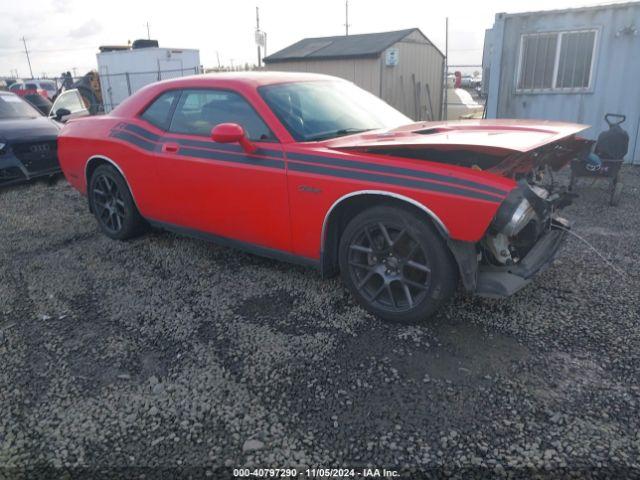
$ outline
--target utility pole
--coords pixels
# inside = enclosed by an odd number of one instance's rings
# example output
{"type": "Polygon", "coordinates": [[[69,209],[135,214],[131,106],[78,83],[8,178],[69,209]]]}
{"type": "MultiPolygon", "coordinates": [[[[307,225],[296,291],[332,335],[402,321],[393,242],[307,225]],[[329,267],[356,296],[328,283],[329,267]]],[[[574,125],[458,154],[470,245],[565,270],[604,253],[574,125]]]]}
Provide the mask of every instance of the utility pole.
{"type": "Polygon", "coordinates": [[[149,23],[147,20],[146,25],[148,37],[149,41],[150,39],[150,28],[149,23]]]}
{"type": "Polygon", "coordinates": [[[345,22],[346,36],[350,35],[349,34],[349,25],[350,27],[349,20],[349,1],[347,0],[345,0],[345,22]]]}
{"type": "Polygon", "coordinates": [[[262,67],[261,66],[261,48],[260,44],[258,40],[260,34],[259,15],[259,7],[256,6],[256,38],[257,48],[258,64],[258,68],[262,67]]]}
{"type": "Polygon", "coordinates": [[[216,51],[216,55],[217,59],[218,69],[221,69],[221,65],[220,60],[219,53],[220,52],[216,51]]]}
{"type": "Polygon", "coordinates": [[[31,78],[34,78],[33,75],[30,59],[25,37],[23,35],[22,39],[24,46],[27,59],[29,67],[31,78]]]}
{"type": "Polygon", "coordinates": [[[448,40],[449,26],[448,17],[446,17],[445,26],[445,51],[444,74],[444,79],[443,83],[444,87],[444,96],[443,94],[444,106],[443,110],[444,112],[444,116],[443,120],[447,121],[448,113],[448,63],[448,40]]]}

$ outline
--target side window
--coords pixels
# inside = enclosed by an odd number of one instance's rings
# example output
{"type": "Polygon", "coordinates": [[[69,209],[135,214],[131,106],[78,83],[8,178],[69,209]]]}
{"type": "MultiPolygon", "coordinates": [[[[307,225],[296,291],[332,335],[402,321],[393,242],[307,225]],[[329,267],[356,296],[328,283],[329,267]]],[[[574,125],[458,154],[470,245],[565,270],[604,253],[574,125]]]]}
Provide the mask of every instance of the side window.
{"type": "Polygon", "coordinates": [[[56,100],[52,109],[52,111],[56,111],[62,108],[66,109],[73,113],[83,110],[86,108],[80,96],[76,90],[72,90],[61,94],[56,100]]]}
{"type": "Polygon", "coordinates": [[[243,127],[249,139],[256,141],[275,141],[275,137],[264,122],[246,100],[237,93],[223,90],[184,90],[178,103],[169,128],[170,132],[205,136],[209,136],[213,127],[221,123],[237,123],[243,127]]]}
{"type": "Polygon", "coordinates": [[[169,117],[173,103],[178,96],[180,92],[176,90],[166,92],[161,95],[150,105],[146,109],[141,116],[145,120],[155,126],[163,130],[166,130],[168,126],[170,118],[169,117]]]}
{"type": "Polygon", "coordinates": [[[38,88],[37,84],[33,83],[27,83],[25,88],[28,90],[37,90],[38,88]]]}

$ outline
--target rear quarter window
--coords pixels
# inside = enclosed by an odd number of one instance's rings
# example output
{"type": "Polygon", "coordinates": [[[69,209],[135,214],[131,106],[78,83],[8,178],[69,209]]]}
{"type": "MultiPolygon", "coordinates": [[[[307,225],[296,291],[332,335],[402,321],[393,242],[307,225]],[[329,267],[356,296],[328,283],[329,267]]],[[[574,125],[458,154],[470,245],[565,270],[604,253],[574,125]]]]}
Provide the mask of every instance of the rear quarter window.
{"type": "Polygon", "coordinates": [[[163,130],[167,130],[170,120],[170,116],[173,105],[179,95],[179,91],[169,91],[162,94],[147,107],[140,117],[149,123],[163,130]]]}

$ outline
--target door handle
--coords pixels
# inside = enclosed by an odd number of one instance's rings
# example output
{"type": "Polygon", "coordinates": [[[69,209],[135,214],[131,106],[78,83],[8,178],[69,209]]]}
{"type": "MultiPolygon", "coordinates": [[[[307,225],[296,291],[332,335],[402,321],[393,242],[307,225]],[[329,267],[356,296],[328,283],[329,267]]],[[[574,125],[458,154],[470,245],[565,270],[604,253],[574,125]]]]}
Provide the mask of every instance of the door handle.
{"type": "Polygon", "coordinates": [[[177,153],[179,150],[179,145],[175,143],[166,143],[162,145],[162,152],[167,153],[177,153]]]}

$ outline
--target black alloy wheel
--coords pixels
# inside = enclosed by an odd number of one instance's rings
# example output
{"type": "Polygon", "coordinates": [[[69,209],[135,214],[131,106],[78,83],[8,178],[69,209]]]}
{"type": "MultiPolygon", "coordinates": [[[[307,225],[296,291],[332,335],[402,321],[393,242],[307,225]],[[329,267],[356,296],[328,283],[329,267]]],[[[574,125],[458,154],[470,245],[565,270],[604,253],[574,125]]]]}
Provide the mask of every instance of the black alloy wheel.
{"type": "Polygon", "coordinates": [[[96,216],[102,225],[115,235],[123,229],[126,213],[124,201],[116,183],[112,177],[103,174],[97,176],[92,193],[93,206],[96,216]]]}
{"type": "Polygon", "coordinates": [[[381,221],[363,226],[349,246],[349,265],[350,273],[359,292],[375,306],[394,312],[400,312],[410,309],[424,298],[429,287],[431,278],[431,270],[424,247],[402,225],[381,221]]]}
{"type": "Polygon", "coordinates": [[[340,265],[343,279],[358,301],[369,311],[386,320],[412,322],[423,320],[432,313],[451,296],[457,284],[457,271],[451,255],[442,238],[425,219],[403,209],[388,207],[375,207],[355,217],[345,229],[340,244],[340,265]]]}
{"type": "Polygon", "coordinates": [[[118,171],[110,165],[100,165],[93,173],[89,185],[89,200],[91,208],[103,233],[113,239],[124,240],[132,237],[142,232],[145,224],[136,207],[126,182],[118,171]]]}

